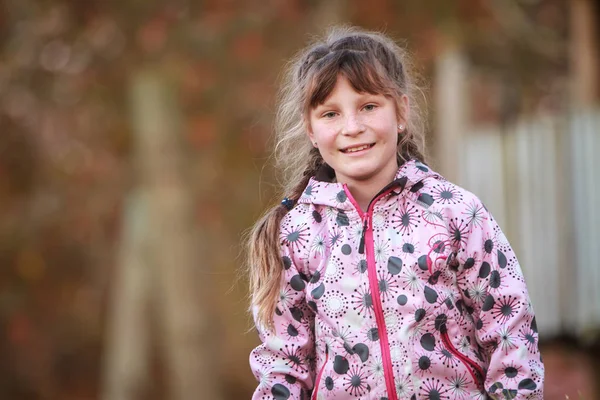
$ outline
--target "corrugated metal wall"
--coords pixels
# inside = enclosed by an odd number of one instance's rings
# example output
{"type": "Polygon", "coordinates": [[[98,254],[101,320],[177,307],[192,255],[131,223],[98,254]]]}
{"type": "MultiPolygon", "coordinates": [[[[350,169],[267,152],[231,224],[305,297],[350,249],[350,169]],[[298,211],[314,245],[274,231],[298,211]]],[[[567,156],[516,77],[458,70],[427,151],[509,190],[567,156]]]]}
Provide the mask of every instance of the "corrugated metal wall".
{"type": "Polygon", "coordinates": [[[573,295],[577,301],[573,311],[573,321],[580,332],[585,333],[600,326],[600,154],[600,111],[590,111],[578,115],[569,122],[568,136],[572,144],[570,153],[572,161],[571,195],[572,199],[571,209],[574,225],[574,238],[573,253],[570,257],[576,264],[575,286],[573,295]]]}
{"type": "Polygon", "coordinates": [[[551,117],[540,117],[535,120],[522,121],[507,129],[492,128],[476,130],[466,135],[459,158],[460,169],[459,184],[478,195],[497,219],[515,250],[524,272],[537,317],[541,338],[549,338],[562,333],[583,335],[600,330],[600,209],[600,110],[592,110],[567,116],[551,117]]]}

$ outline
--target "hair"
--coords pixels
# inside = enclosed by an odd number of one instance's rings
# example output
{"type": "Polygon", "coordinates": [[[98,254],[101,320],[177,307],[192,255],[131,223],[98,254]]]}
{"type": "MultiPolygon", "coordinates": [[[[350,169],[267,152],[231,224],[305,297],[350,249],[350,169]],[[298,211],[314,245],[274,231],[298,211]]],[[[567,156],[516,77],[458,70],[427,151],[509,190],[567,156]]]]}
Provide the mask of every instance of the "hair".
{"type": "MultiPolygon", "coordinates": [[[[277,112],[275,120],[275,143],[274,150],[275,166],[280,175],[281,198],[286,197],[295,202],[299,199],[311,177],[315,175],[324,162],[318,150],[312,146],[307,134],[308,113],[313,108],[323,103],[333,90],[339,74],[344,75],[356,91],[384,95],[396,100],[397,110],[407,122],[406,130],[399,135],[397,156],[399,165],[414,158],[425,163],[425,107],[420,106],[424,100],[423,91],[416,82],[409,56],[406,51],[385,35],[352,27],[333,27],[323,38],[298,53],[287,66],[279,94],[277,112]],[[408,96],[410,110],[401,109],[398,102],[402,95],[408,96]]],[[[246,243],[251,307],[256,313],[256,323],[269,329],[273,328],[273,315],[278,300],[283,270],[280,237],[280,222],[289,210],[284,205],[279,204],[269,209],[256,223],[250,232],[246,243]]]]}

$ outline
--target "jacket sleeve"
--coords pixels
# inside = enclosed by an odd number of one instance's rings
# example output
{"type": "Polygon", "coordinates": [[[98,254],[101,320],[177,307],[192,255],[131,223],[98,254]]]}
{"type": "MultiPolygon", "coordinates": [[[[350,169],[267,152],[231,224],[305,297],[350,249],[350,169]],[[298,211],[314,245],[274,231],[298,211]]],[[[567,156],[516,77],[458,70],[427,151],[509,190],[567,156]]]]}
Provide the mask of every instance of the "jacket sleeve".
{"type": "MultiPolygon", "coordinates": [[[[250,353],[250,364],[252,371],[259,383],[253,395],[252,400],[273,399],[279,400],[290,399],[308,400],[314,384],[314,313],[307,305],[305,299],[306,275],[297,269],[289,253],[288,248],[284,248],[282,252],[284,273],[281,282],[279,299],[275,311],[273,332],[257,324],[256,325],[261,343],[250,353]]],[[[256,308],[254,308],[254,315],[256,323],[256,308]]]]}
{"type": "Polygon", "coordinates": [[[535,317],[522,272],[513,250],[496,222],[480,200],[476,199],[472,202],[468,211],[461,216],[465,225],[464,234],[454,236],[460,241],[458,253],[459,269],[458,284],[475,324],[475,334],[481,358],[487,366],[484,387],[488,395],[494,399],[543,399],[544,368],[538,346],[538,336],[535,317]]]}

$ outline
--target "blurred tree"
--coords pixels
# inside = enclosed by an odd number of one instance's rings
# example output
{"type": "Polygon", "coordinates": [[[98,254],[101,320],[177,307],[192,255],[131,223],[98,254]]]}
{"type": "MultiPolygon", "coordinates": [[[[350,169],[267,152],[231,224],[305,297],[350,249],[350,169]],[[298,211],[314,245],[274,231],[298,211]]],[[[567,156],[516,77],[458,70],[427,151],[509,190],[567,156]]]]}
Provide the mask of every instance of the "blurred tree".
{"type": "Polygon", "coordinates": [[[113,304],[113,318],[108,321],[112,334],[105,372],[107,376],[106,400],[132,400],[148,386],[148,345],[150,328],[158,328],[161,357],[164,361],[169,399],[180,400],[195,398],[201,395],[211,399],[219,399],[216,372],[212,366],[214,330],[206,311],[210,297],[204,296],[212,285],[206,269],[202,267],[193,212],[193,194],[187,172],[189,168],[181,133],[182,122],[174,87],[159,69],[143,68],[132,77],[131,96],[134,132],[134,151],[140,178],[137,191],[131,196],[129,218],[125,219],[125,231],[123,253],[113,304]],[[149,310],[157,311],[158,326],[152,326],[147,317],[149,310]]]}
{"type": "Polygon", "coordinates": [[[113,277],[112,295],[109,304],[106,344],[103,369],[104,381],[101,398],[108,400],[128,400],[142,398],[152,386],[150,366],[152,348],[150,331],[153,327],[151,315],[153,300],[152,293],[156,291],[153,278],[156,266],[152,265],[150,235],[150,214],[148,208],[148,195],[147,190],[139,188],[130,194],[125,210],[121,240],[121,246],[118,264],[113,277]]]}
{"type": "Polygon", "coordinates": [[[212,364],[214,357],[215,326],[209,322],[211,299],[209,292],[213,284],[211,280],[211,269],[202,263],[202,253],[208,251],[199,238],[194,216],[194,194],[190,180],[188,155],[183,140],[180,110],[173,85],[157,70],[143,70],[134,77],[132,96],[141,185],[147,187],[150,228],[151,262],[156,298],[154,304],[158,312],[160,338],[164,341],[165,359],[170,398],[174,400],[185,400],[201,395],[216,400],[220,398],[217,388],[216,371],[212,364]]]}

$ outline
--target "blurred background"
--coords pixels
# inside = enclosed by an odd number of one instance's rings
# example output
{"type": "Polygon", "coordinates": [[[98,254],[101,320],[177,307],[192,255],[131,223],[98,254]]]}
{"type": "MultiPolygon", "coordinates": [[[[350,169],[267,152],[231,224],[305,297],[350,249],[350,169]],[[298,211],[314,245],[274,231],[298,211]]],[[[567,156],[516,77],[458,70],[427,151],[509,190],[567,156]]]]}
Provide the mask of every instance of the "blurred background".
{"type": "Polygon", "coordinates": [[[0,0],[0,399],[38,400],[249,399],[256,384],[248,365],[248,354],[258,341],[248,314],[241,242],[242,234],[272,202],[276,181],[269,159],[277,83],[286,60],[329,25],[347,23],[386,32],[407,46],[428,86],[430,164],[449,179],[478,194],[499,221],[520,258],[536,312],[547,373],[546,399],[600,399],[600,252],[600,68],[599,0],[368,0],[168,0],[0,0]]]}

